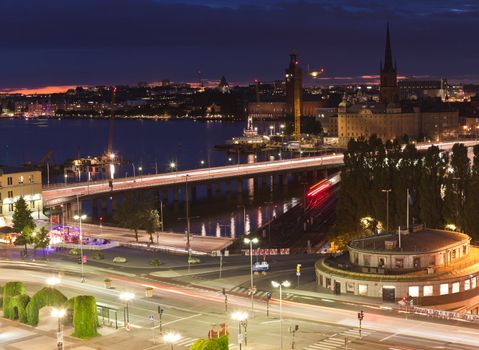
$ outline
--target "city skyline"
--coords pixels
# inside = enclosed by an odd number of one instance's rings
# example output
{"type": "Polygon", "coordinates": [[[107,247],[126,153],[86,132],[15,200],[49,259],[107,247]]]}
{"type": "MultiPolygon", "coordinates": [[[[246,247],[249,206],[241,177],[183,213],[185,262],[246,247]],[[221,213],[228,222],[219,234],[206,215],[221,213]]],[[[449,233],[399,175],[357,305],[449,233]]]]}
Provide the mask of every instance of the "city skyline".
{"type": "Polygon", "coordinates": [[[315,1],[269,1],[256,5],[250,1],[161,1],[150,0],[113,2],[106,0],[64,4],[55,0],[40,4],[27,0],[0,4],[1,11],[13,14],[0,23],[4,36],[0,90],[54,86],[135,84],[140,81],[154,82],[166,78],[176,81],[192,82],[200,79],[219,80],[224,74],[230,82],[246,84],[256,79],[263,81],[279,80],[289,53],[294,49],[297,53],[303,70],[325,68],[325,74],[315,82],[322,84],[358,82],[370,83],[376,81],[383,48],[385,25],[390,21],[393,49],[401,75],[428,78],[444,77],[457,82],[474,82],[479,80],[479,71],[475,71],[474,59],[479,53],[473,42],[478,30],[474,26],[474,17],[479,9],[472,1],[407,2],[315,1]]]}

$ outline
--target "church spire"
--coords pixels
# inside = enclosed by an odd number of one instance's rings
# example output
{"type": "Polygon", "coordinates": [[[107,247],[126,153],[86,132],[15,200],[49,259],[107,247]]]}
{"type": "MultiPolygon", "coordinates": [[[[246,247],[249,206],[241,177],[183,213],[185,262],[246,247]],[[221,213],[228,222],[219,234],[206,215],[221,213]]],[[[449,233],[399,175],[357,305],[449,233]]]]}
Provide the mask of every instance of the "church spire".
{"type": "Polygon", "coordinates": [[[383,69],[387,71],[389,70],[393,70],[394,69],[393,64],[392,53],[390,40],[390,36],[389,21],[387,24],[386,40],[385,53],[384,64],[383,69]]]}

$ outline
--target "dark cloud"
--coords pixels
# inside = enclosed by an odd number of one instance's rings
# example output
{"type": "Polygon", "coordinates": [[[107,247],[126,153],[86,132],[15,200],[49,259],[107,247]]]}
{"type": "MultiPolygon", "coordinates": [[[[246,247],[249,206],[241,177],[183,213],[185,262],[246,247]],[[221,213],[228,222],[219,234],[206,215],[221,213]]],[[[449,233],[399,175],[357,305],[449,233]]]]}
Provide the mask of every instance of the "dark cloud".
{"type": "Polygon", "coordinates": [[[0,13],[4,14],[0,23],[1,42],[0,55],[0,87],[12,87],[59,84],[134,83],[141,80],[154,81],[166,77],[176,80],[194,80],[199,69],[206,77],[216,78],[224,74],[230,79],[243,82],[257,78],[265,80],[280,79],[291,49],[296,49],[304,66],[324,66],[329,74],[339,76],[353,76],[376,73],[383,50],[385,22],[390,20],[393,37],[393,51],[402,74],[441,76],[463,76],[479,74],[476,62],[479,55],[479,46],[475,43],[479,29],[476,24],[479,8],[478,1],[440,0],[322,0],[236,0],[183,1],[157,0],[1,0],[0,13]]]}

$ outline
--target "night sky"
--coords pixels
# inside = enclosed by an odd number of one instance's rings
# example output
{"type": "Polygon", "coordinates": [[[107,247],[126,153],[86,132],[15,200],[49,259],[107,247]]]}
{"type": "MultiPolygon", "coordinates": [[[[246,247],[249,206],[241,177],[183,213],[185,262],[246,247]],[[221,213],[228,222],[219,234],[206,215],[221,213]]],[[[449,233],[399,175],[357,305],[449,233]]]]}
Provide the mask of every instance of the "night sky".
{"type": "Polygon", "coordinates": [[[397,61],[400,75],[415,76],[426,78],[446,77],[454,81],[479,81],[479,1],[471,0],[208,0],[0,0],[0,44],[0,89],[30,88],[55,85],[98,84],[134,84],[140,81],[154,82],[166,78],[176,81],[197,81],[200,70],[204,79],[217,80],[224,74],[229,81],[244,83],[257,79],[264,81],[282,79],[290,51],[295,48],[305,71],[309,63],[312,68],[325,67],[324,83],[334,82],[339,77],[357,80],[364,75],[376,75],[384,49],[385,26],[389,19],[391,29],[393,54],[397,61]]]}

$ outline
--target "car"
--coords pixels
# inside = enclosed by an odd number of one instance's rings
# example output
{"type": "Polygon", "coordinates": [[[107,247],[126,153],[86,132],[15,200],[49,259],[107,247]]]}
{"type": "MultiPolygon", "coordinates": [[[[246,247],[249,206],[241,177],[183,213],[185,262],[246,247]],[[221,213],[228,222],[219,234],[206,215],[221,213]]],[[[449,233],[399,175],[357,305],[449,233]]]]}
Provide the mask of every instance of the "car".
{"type": "Polygon", "coordinates": [[[255,262],[252,267],[253,271],[269,271],[270,267],[269,268],[269,263],[265,261],[261,261],[263,262],[255,262]]]}

